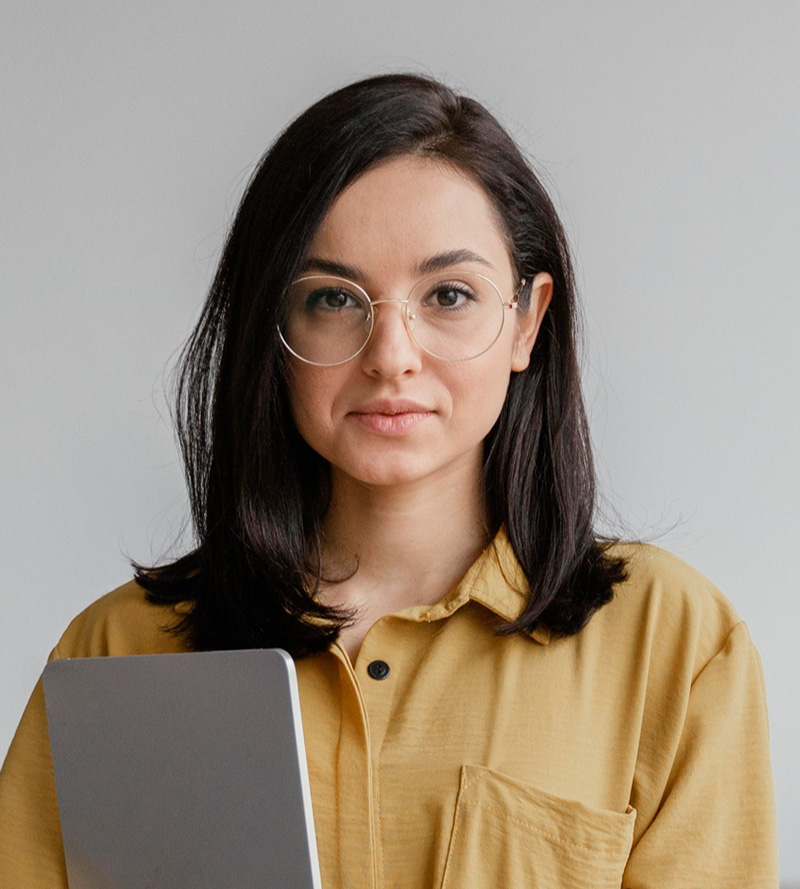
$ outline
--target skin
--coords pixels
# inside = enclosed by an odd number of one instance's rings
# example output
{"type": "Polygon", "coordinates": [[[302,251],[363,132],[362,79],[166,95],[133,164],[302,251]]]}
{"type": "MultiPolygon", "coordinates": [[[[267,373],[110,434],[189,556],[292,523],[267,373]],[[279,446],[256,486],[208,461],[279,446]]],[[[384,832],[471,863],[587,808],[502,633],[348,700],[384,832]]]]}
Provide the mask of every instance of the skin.
{"type": "MultiPolygon", "coordinates": [[[[544,272],[534,278],[529,311],[507,310],[501,336],[487,352],[468,361],[448,362],[428,355],[409,337],[398,302],[378,306],[373,333],[364,350],[347,364],[320,368],[292,358],[289,390],[293,416],[300,434],[332,466],[333,500],[325,521],[325,562],[329,571],[348,570],[358,559],[358,571],[347,581],[322,587],[321,598],[329,603],[357,607],[360,618],[341,633],[339,642],[355,663],[364,635],[377,618],[411,605],[436,603],[453,588],[488,542],[480,493],[482,443],[501,411],[511,374],[525,369],[552,292],[552,278],[544,272]]],[[[506,242],[484,190],[463,172],[427,158],[407,156],[392,159],[364,173],[343,191],[324,218],[308,256],[346,264],[360,270],[352,279],[376,299],[404,299],[421,275],[415,271],[422,260],[440,252],[466,248],[481,256],[489,265],[473,261],[455,264],[451,270],[467,269],[492,278],[506,301],[512,298],[516,282],[506,242]]]]}

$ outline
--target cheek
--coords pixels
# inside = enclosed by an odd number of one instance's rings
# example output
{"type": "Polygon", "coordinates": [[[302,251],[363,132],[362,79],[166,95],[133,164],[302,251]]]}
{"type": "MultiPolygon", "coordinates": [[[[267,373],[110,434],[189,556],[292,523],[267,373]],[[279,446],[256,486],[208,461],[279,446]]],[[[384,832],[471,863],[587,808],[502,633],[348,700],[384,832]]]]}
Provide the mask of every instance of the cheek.
{"type": "Polygon", "coordinates": [[[310,446],[315,447],[315,440],[322,434],[329,424],[330,406],[333,397],[329,389],[329,379],[321,379],[312,367],[305,367],[292,369],[288,382],[289,402],[293,420],[300,434],[310,446]]]}
{"type": "Polygon", "coordinates": [[[472,425],[482,437],[486,435],[494,424],[503,406],[508,388],[510,373],[507,362],[487,362],[487,367],[474,369],[474,373],[462,376],[458,384],[458,393],[453,402],[459,406],[460,418],[463,423],[472,425]]]}

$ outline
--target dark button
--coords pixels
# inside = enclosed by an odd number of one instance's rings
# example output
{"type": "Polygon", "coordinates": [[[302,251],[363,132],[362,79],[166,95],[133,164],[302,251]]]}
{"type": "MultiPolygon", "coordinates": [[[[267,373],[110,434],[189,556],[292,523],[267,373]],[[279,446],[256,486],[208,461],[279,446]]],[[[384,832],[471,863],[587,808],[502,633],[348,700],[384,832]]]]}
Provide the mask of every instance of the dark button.
{"type": "Polygon", "coordinates": [[[390,671],[389,665],[384,660],[376,660],[368,664],[367,671],[371,678],[378,680],[384,679],[389,675],[390,671]]]}

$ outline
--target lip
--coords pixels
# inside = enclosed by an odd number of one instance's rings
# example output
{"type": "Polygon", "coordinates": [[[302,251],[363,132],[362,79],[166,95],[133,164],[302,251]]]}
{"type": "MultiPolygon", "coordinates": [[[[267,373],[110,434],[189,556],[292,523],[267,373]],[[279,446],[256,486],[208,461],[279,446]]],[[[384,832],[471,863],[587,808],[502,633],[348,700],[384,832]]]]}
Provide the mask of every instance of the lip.
{"type": "Polygon", "coordinates": [[[407,413],[433,413],[432,409],[426,406],[414,401],[406,399],[377,399],[365,403],[354,408],[350,413],[357,414],[382,414],[390,416],[407,413]]]}
{"type": "Polygon", "coordinates": [[[409,433],[436,413],[426,406],[413,401],[404,399],[388,400],[383,399],[368,402],[358,406],[347,415],[364,428],[373,433],[384,436],[400,436],[409,433]]]}

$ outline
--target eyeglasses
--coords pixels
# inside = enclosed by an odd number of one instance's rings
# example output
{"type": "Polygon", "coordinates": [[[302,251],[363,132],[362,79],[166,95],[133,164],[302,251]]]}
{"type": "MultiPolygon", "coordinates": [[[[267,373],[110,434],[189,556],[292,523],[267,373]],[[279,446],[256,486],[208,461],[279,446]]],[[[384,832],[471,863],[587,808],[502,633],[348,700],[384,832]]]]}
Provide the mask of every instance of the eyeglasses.
{"type": "Polygon", "coordinates": [[[447,361],[469,360],[483,354],[497,341],[503,328],[506,310],[516,308],[521,291],[525,284],[524,277],[510,301],[505,301],[499,289],[489,278],[474,272],[461,271],[454,274],[437,274],[420,280],[405,299],[392,298],[372,300],[362,287],[344,278],[326,275],[305,275],[293,281],[289,288],[287,318],[279,327],[279,334],[284,345],[294,356],[307,363],[320,366],[332,366],[344,363],[357,356],[365,347],[375,326],[376,306],[393,302],[401,304],[406,327],[413,341],[428,354],[447,361]]]}

